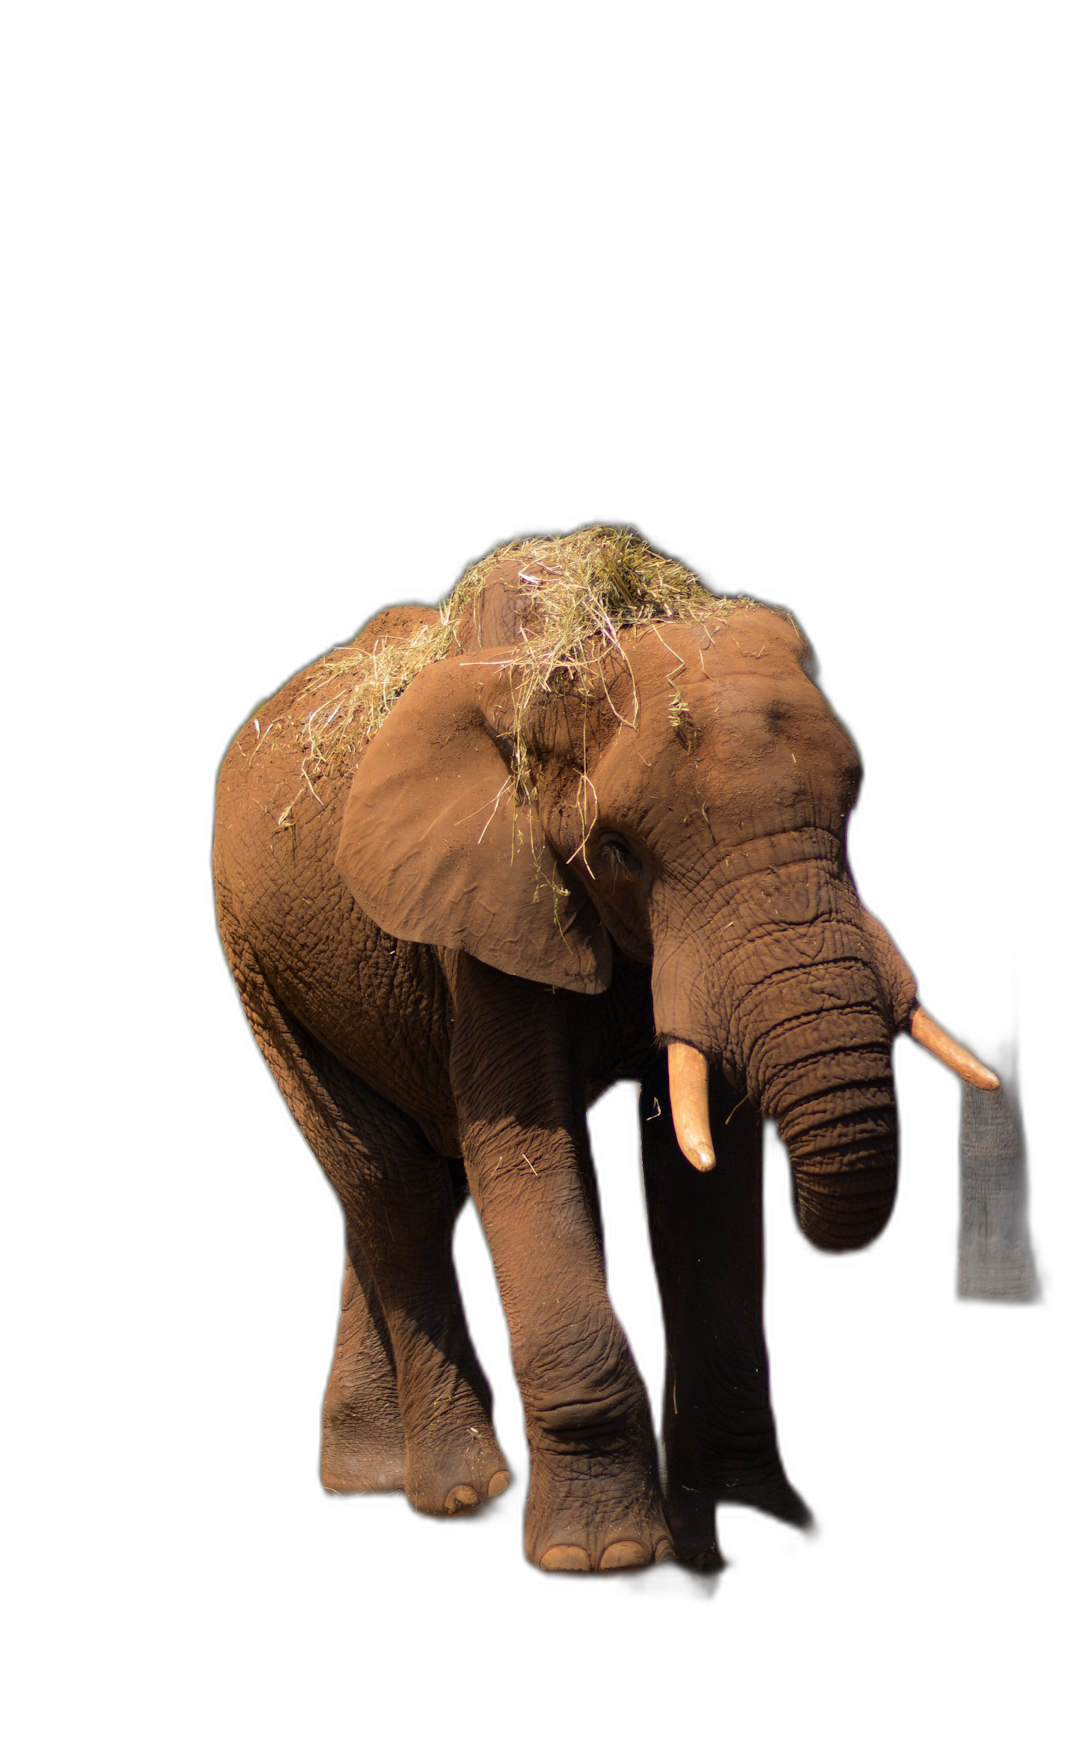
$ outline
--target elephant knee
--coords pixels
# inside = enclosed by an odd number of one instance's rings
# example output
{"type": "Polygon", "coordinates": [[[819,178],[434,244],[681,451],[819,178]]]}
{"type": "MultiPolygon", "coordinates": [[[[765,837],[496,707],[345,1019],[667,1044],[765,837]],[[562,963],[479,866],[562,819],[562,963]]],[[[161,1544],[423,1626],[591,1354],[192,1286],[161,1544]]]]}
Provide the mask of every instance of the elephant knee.
{"type": "Polygon", "coordinates": [[[531,1329],[515,1347],[515,1361],[531,1435],[563,1442],[605,1435],[639,1413],[644,1393],[624,1336],[609,1309],[597,1310],[564,1323],[531,1329]]]}

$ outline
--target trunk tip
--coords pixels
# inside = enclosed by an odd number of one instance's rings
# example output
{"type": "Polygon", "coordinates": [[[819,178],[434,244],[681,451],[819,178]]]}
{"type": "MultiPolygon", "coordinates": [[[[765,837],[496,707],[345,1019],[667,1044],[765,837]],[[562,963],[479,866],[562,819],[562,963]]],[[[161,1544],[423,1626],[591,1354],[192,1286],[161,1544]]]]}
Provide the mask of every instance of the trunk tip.
{"type": "Polygon", "coordinates": [[[895,1170],[879,1172],[887,1178],[875,1194],[860,1198],[848,1210],[832,1208],[826,1196],[809,1192],[796,1180],[797,1217],[802,1232],[816,1248],[830,1252],[842,1252],[865,1248],[881,1235],[889,1221],[895,1200],[896,1179],[895,1170]]]}

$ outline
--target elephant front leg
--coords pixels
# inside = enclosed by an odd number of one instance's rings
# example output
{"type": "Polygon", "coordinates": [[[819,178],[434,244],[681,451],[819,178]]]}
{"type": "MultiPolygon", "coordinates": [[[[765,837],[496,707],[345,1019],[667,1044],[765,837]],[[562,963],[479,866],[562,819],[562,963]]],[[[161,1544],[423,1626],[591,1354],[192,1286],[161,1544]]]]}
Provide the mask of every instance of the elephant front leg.
{"type": "Polygon", "coordinates": [[[569,1134],[515,1128],[492,1131],[470,1149],[470,1177],[492,1253],[510,1329],[515,1370],[523,1401],[530,1456],[530,1482],[525,1521],[525,1551],[530,1561],[548,1570],[592,1571],[647,1564],[672,1552],[659,1491],[655,1445],[645,1391],[622,1330],[608,1299],[598,1247],[569,1134]]]}
{"type": "Polygon", "coordinates": [[[660,1494],[655,1443],[645,1389],[608,1298],[598,1228],[592,1207],[585,1126],[561,1037],[544,1022],[554,1019],[555,999],[537,991],[527,1027],[499,1002],[501,982],[508,996],[521,986],[476,966],[467,1025],[459,1023],[455,1069],[467,1173],[491,1252],[510,1331],[514,1364],[524,1406],[531,1470],[525,1522],[525,1552],[530,1561],[548,1571],[603,1571],[642,1566],[673,1555],[660,1494]]]}
{"type": "Polygon", "coordinates": [[[768,1358],[763,1323],[762,1137],[759,1115],[729,1088],[718,1070],[710,1072],[710,1119],[717,1152],[716,1168],[706,1174],[693,1169],[680,1150],[671,1120],[666,1065],[662,1062],[643,1080],[640,1109],[643,1159],[651,1241],[662,1302],[667,1348],[663,1425],[666,1500],[678,1558],[702,1569],[721,1564],[715,1533],[715,1505],[722,1501],[747,1503],[802,1527],[812,1520],[804,1502],[788,1481],[780,1458],[770,1395],[768,1358]]]}

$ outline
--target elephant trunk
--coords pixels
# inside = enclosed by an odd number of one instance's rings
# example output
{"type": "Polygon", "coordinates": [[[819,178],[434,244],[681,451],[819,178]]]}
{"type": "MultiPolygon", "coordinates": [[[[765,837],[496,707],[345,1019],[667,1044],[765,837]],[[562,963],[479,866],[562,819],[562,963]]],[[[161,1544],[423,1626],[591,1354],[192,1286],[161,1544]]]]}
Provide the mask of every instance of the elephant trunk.
{"type": "MultiPolygon", "coordinates": [[[[834,1251],[865,1245],[881,1232],[892,1211],[897,1185],[897,1126],[888,1037],[882,1026],[882,1036],[859,1049],[857,1068],[850,1067],[842,1083],[812,1062],[803,1063],[799,1074],[789,1072],[762,1102],[763,1113],[775,1117],[792,1166],[800,1225],[816,1246],[834,1251]]],[[[713,1170],[717,1159],[709,1122],[707,1057],[691,1045],[673,1041],[668,1047],[672,1118],[682,1153],[699,1171],[713,1170]]]]}
{"type": "Polygon", "coordinates": [[[889,1030],[881,1012],[870,1004],[850,1007],[840,1015],[830,1037],[823,1036],[822,1016],[815,1016],[812,1027],[797,1019],[772,1034],[763,1049],[755,1078],[763,1114],[775,1118],[790,1159],[800,1227],[816,1246],[830,1251],[864,1246],[880,1233],[891,1215],[897,1188],[898,1133],[889,1030]]]}
{"type": "Polygon", "coordinates": [[[800,1226],[823,1249],[844,1249],[867,1244],[884,1228],[894,1203],[897,1181],[897,1116],[891,1062],[892,1036],[905,1029],[973,1086],[995,1087],[996,1077],[944,1031],[917,1003],[913,975],[881,923],[863,909],[849,880],[838,880],[825,863],[808,855],[792,864],[797,874],[772,866],[742,879],[743,893],[727,902],[728,920],[708,930],[693,926],[694,916],[668,918],[669,928],[655,930],[653,997],[657,1032],[668,1044],[672,1115],[681,1150],[696,1169],[712,1170],[717,1156],[709,1126],[708,1063],[721,1063],[733,1083],[741,1082],[764,1115],[775,1118],[791,1159],[800,1226]],[[724,950],[711,959],[701,947],[711,938],[724,950]],[[736,919],[743,923],[739,936],[730,933],[736,919]]]}
{"type": "Polygon", "coordinates": [[[857,915],[830,918],[828,957],[820,951],[821,935],[809,936],[794,929],[775,930],[744,948],[731,948],[720,975],[688,962],[684,952],[664,955],[653,986],[658,1030],[668,1044],[672,1118],[682,1151],[699,1170],[711,1170],[717,1154],[708,1124],[708,1063],[722,1063],[727,1074],[778,1127],[790,1157],[800,1226],[813,1243],[830,1250],[866,1245],[882,1230],[892,1209],[897,1184],[897,1122],[890,1047],[897,1024],[896,1004],[888,992],[876,948],[857,915]]]}

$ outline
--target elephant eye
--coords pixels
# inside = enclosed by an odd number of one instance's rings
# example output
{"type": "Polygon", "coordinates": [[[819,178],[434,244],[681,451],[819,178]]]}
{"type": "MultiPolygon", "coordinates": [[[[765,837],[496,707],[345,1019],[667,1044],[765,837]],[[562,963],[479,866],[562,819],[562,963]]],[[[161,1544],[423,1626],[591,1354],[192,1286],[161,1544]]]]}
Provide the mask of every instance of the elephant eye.
{"type": "Polygon", "coordinates": [[[606,830],[602,835],[600,845],[602,855],[610,870],[616,873],[629,876],[640,872],[641,862],[627,841],[620,834],[606,830]]]}

